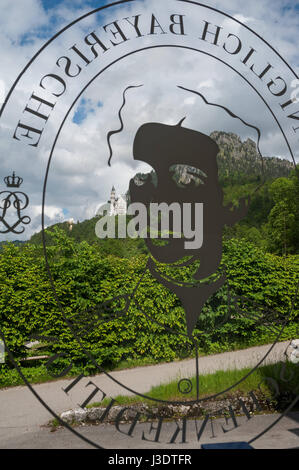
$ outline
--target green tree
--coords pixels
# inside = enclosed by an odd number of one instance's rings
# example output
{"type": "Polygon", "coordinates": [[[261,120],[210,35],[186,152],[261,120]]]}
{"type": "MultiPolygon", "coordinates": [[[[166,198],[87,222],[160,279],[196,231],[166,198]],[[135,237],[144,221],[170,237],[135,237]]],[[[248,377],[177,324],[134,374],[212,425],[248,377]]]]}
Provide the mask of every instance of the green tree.
{"type": "Polygon", "coordinates": [[[298,252],[299,248],[299,168],[292,173],[291,178],[278,178],[270,185],[270,193],[274,201],[274,206],[271,211],[268,218],[267,231],[268,246],[269,250],[275,253],[285,255],[298,252]]]}

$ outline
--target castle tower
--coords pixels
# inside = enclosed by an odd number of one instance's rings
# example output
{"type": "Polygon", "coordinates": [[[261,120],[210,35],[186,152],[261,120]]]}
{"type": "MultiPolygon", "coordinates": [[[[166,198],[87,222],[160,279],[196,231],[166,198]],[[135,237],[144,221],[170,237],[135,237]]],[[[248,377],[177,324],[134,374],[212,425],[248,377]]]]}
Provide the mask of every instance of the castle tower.
{"type": "Polygon", "coordinates": [[[110,204],[110,208],[109,215],[112,216],[116,216],[125,215],[127,212],[127,199],[125,195],[116,195],[116,191],[114,186],[113,186],[111,191],[110,200],[107,202],[110,204]]]}
{"type": "Polygon", "coordinates": [[[110,198],[110,216],[116,215],[115,214],[116,198],[116,191],[114,186],[112,186],[110,198]]]}
{"type": "Polygon", "coordinates": [[[115,201],[115,197],[116,191],[114,186],[112,186],[111,194],[110,199],[111,203],[114,203],[115,201]]]}

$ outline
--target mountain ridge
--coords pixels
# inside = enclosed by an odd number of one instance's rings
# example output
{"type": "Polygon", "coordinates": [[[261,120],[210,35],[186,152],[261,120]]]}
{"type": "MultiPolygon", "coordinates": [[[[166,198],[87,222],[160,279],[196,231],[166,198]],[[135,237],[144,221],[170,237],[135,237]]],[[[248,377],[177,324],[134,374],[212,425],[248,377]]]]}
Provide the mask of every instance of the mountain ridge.
{"type": "MultiPolygon", "coordinates": [[[[261,157],[257,151],[256,144],[252,139],[248,138],[243,141],[237,134],[220,131],[213,131],[210,135],[219,147],[219,153],[217,157],[219,181],[223,187],[240,187],[250,184],[255,184],[258,186],[263,180],[263,171],[265,181],[269,181],[281,177],[288,177],[294,166],[290,161],[276,157],[263,157],[264,166],[263,170],[261,157]]],[[[73,232],[70,232],[67,222],[53,224],[50,229],[56,226],[60,226],[64,230],[72,236],[80,240],[85,239],[90,241],[95,239],[95,235],[91,236],[90,230],[94,231],[94,227],[96,218],[86,220],[74,225],[73,232]]],[[[138,172],[135,176],[136,182],[142,183],[151,174],[154,179],[156,178],[155,172],[144,174],[138,172]]],[[[185,166],[180,164],[179,175],[183,183],[186,183],[186,178],[190,178],[183,168],[185,166]]],[[[28,241],[32,243],[41,242],[41,234],[40,232],[33,235],[28,241]]]]}
{"type": "Polygon", "coordinates": [[[235,181],[241,184],[239,177],[247,173],[247,177],[251,176],[252,180],[262,181],[263,176],[266,180],[272,178],[287,177],[294,166],[291,161],[273,156],[271,157],[264,157],[259,154],[256,144],[252,139],[248,138],[243,141],[237,134],[220,131],[214,131],[209,135],[218,145],[220,150],[217,158],[219,178],[223,183],[235,181]]]}

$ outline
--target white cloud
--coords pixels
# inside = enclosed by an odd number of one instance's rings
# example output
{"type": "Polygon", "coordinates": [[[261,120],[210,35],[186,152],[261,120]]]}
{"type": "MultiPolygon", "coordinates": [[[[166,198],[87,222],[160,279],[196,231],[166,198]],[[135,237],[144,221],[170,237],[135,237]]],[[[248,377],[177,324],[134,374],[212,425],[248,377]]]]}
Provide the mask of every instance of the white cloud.
{"type": "Polygon", "coordinates": [[[47,24],[48,19],[44,10],[39,0],[26,0],[21,1],[1,0],[1,34],[11,41],[20,41],[22,35],[29,34],[33,34],[41,26],[47,24]]]}
{"type": "Polygon", "coordinates": [[[197,88],[198,90],[206,88],[213,88],[215,84],[213,81],[214,80],[209,79],[207,80],[206,80],[198,84],[197,88]]]}
{"type": "Polygon", "coordinates": [[[184,100],[184,104],[189,105],[194,105],[196,101],[196,98],[192,96],[189,97],[184,100]]]}
{"type": "Polygon", "coordinates": [[[246,24],[250,22],[255,21],[255,19],[251,17],[247,17],[241,14],[236,14],[232,16],[239,21],[244,24],[246,24]]]}

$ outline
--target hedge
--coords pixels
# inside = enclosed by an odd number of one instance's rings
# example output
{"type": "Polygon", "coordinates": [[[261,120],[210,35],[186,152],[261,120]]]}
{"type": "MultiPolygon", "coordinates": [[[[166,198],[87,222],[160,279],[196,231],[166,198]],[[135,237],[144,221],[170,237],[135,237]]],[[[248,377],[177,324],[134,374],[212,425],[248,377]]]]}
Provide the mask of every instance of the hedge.
{"type": "MultiPolygon", "coordinates": [[[[56,337],[59,341],[48,345],[49,353],[64,352],[75,366],[81,365],[89,371],[96,369],[85,350],[104,368],[122,360],[144,357],[168,361],[190,353],[191,342],[186,335],[185,315],[179,299],[155,280],[146,269],[147,255],[124,258],[104,255],[96,245],[90,245],[86,242],[76,243],[58,230],[54,233],[55,244],[47,248],[47,256],[57,297],[53,292],[40,246],[26,245],[22,248],[7,244],[0,253],[0,327],[13,354],[19,359],[26,354],[24,343],[30,340],[34,334],[56,337]],[[128,310],[125,315],[117,315],[138,283],[140,283],[128,310]],[[89,325],[93,328],[88,332],[81,330],[89,325]],[[65,318],[74,326],[73,332],[66,322],[65,318]],[[118,296],[119,300],[106,302],[118,296]],[[80,341],[73,335],[79,333],[80,341]],[[179,333],[173,335],[169,329],[179,333]],[[111,315],[116,317],[109,321],[111,315]]],[[[264,252],[247,242],[238,240],[224,242],[222,264],[225,270],[230,290],[225,286],[212,296],[205,305],[196,327],[199,349],[206,352],[220,351],[236,344],[252,345],[274,341],[278,331],[270,327],[288,319],[291,309],[292,315],[280,339],[292,338],[298,335],[298,300],[292,305],[298,281],[299,265],[299,256],[294,255],[283,258],[264,252]],[[227,318],[229,301],[231,318],[227,318]]],[[[172,267],[159,266],[162,272],[185,281],[190,280],[193,268],[189,267],[177,271],[172,267]]],[[[70,361],[60,358],[60,367],[70,361]]]]}

